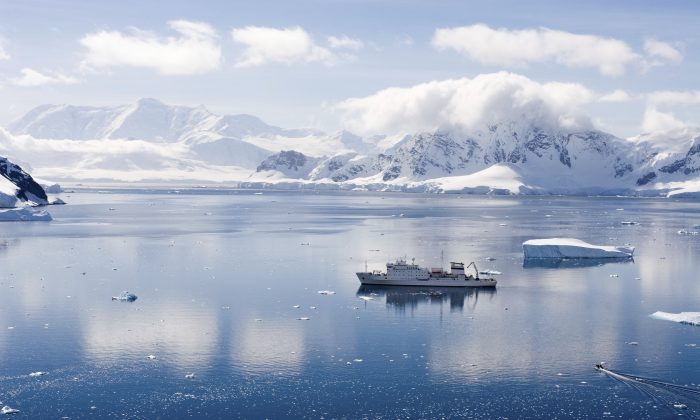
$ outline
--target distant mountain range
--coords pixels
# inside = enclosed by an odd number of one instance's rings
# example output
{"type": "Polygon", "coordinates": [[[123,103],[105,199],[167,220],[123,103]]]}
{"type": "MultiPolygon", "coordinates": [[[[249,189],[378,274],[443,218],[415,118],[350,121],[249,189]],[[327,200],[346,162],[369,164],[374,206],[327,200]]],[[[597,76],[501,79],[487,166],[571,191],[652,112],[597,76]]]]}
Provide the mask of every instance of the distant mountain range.
{"type": "Polygon", "coordinates": [[[458,133],[442,131],[409,134],[404,136],[363,138],[348,132],[328,134],[314,129],[286,129],[270,125],[251,115],[215,115],[203,107],[171,106],[153,99],[141,99],[134,104],[115,107],[87,107],[67,105],[44,105],[36,108],[8,126],[9,133],[0,130],[0,147],[30,163],[40,177],[68,181],[100,180],[170,182],[196,181],[242,183],[249,186],[275,185],[288,188],[383,189],[413,191],[479,193],[552,194],[700,195],[700,131],[689,130],[640,136],[626,140],[594,129],[574,131],[544,125],[535,121],[493,121],[487,126],[458,133]]]}

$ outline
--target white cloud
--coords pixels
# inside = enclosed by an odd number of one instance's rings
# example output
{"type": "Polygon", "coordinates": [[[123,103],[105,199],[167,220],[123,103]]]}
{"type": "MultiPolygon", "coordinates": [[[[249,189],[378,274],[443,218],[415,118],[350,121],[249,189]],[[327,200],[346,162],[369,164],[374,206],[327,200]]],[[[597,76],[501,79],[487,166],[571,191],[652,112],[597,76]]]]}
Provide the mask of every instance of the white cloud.
{"type": "Polygon", "coordinates": [[[117,31],[102,31],[84,36],[79,42],[88,50],[80,65],[85,69],[97,69],[121,66],[139,67],[150,69],[165,75],[188,75],[205,73],[218,69],[222,61],[222,53],[215,30],[207,23],[177,20],[168,22],[169,27],[180,35],[175,37],[160,37],[150,32],[133,29],[128,35],[117,31]]]}
{"type": "Polygon", "coordinates": [[[347,99],[335,105],[334,109],[339,112],[343,123],[347,128],[363,134],[394,133],[441,129],[484,129],[490,124],[506,121],[529,121],[569,128],[581,128],[590,126],[590,120],[579,109],[580,105],[594,101],[597,96],[583,85],[571,83],[538,83],[520,75],[505,72],[480,75],[472,79],[464,78],[428,82],[405,88],[387,88],[367,97],[347,99]]]}
{"type": "Polygon", "coordinates": [[[681,105],[693,105],[700,104],[700,91],[656,91],[647,95],[647,102],[651,105],[655,106],[660,105],[676,106],[681,105]]]}
{"type": "Polygon", "coordinates": [[[319,62],[329,66],[335,64],[339,58],[329,50],[316,44],[308,33],[302,27],[297,27],[280,29],[267,27],[248,26],[246,27],[233,29],[231,33],[233,41],[245,45],[242,55],[235,65],[237,67],[251,67],[271,63],[281,63],[286,64],[319,62]]]}
{"type": "Polygon", "coordinates": [[[41,73],[35,70],[28,68],[21,69],[21,76],[9,79],[10,82],[15,85],[25,87],[34,87],[48,85],[70,85],[79,83],[78,79],[58,73],[41,73]]]}
{"type": "Polygon", "coordinates": [[[649,106],[645,111],[642,124],[642,128],[646,133],[651,133],[685,128],[688,124],[678,119],[672,113],[658,111],[655,106],[649,106]]]}
{"type": "Polygon", "coordinates": [[[632,98],[625,90],[618,89],[603,95],[599,99],[600,102],[609,102],[611,103],[626,102],[630,101],[632,98]]]}
{"type": "Polygon", "coordinates": [[[354,50],[358,50],[363,48],[364,44],[361,40],[343,35],[344,36],[338,37],[332,36],[328,37],[328,45],[333,49],[342,49],[342,48],[354,50]]]}
{"type": "Polygon", "coordinates": [[[469,26],[436,29],[432,41],[433,46],[439,50],[452,49],[467,56],[472,59],[483,64],[515,67],[537,62],[544,62],[552,60],[568,67],[578,68],[595,67],[602,75],[617,76],[624,74],[628,65],[640,58],[624,41],[592,35],[576,34],[544,28],[516,30],[502,29],[493,29],[483,23],[469,26]]]}
{"type": "Polygon", "coordinates": [[[10,59],[10,56],[8,55],[4,49],[4,43],[2,39],[0,39],[0,60],[6,60],[10,59]]]}
{"type": "Polygon", "coordinates": [[[684,58],[681,52],[670,44],[665,42],[660,41],[653,39],[647,39],[644,44],[644,49],[647,56],[653,59],[656,59],[675,64],[680,64],[684,58]]]}

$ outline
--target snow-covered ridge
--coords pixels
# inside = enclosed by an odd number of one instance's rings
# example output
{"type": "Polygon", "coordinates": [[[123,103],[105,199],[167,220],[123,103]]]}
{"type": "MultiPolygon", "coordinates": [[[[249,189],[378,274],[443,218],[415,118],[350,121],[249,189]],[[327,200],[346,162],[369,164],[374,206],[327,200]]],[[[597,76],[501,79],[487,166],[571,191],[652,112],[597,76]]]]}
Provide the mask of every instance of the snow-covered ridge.
{"type": "Polygon", "coordinates": [[[700,196],[700,131],[687,130],[665,134],[644,135],[628,140],[593,129],[567,129],[524,116],[519,120],[492,121],[484,126],[456,132],[445,131],[425,132],[395,137],[361,137],[346,131],[330,134],[311,129],[286,129],[270,125],[251,115],[215,115],[203,107],[171,106],[153,99],[143,99],[133,104],[116,107],[39,106],[9,126],[13,134],[0,132],[0,149],[31,163],[37,176],[55,181],[157,181],[166,182],[197,181],[288,188],[333,188],[489,194],[672,195],[688,197],[700,196]]]}

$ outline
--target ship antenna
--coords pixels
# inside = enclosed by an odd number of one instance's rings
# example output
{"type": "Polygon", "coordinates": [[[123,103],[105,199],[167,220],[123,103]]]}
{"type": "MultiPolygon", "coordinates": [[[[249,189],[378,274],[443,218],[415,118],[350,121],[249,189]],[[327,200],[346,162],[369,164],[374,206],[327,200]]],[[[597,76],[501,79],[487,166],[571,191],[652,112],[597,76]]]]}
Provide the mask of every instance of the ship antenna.
{"type": "Polygon", "coordinates": [[[444,249],[441,249],[441,270],[444,270],[444,249]]]}

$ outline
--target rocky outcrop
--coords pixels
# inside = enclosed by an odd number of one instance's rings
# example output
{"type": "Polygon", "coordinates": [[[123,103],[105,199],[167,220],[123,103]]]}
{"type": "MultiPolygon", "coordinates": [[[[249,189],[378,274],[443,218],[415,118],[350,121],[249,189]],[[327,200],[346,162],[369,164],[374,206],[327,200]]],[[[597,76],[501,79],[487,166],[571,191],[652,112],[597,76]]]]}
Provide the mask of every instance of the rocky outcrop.
{"type": "Polygon", "coordinates": [[[0,174],[17,187],[16,196],[19,200],[38,205],[44,205],[48,204],[48,199],[46,193],[41,185],[36,182],[32,177],[19,166],[9,161],[7,158],[0,156],[0,174]]]}

